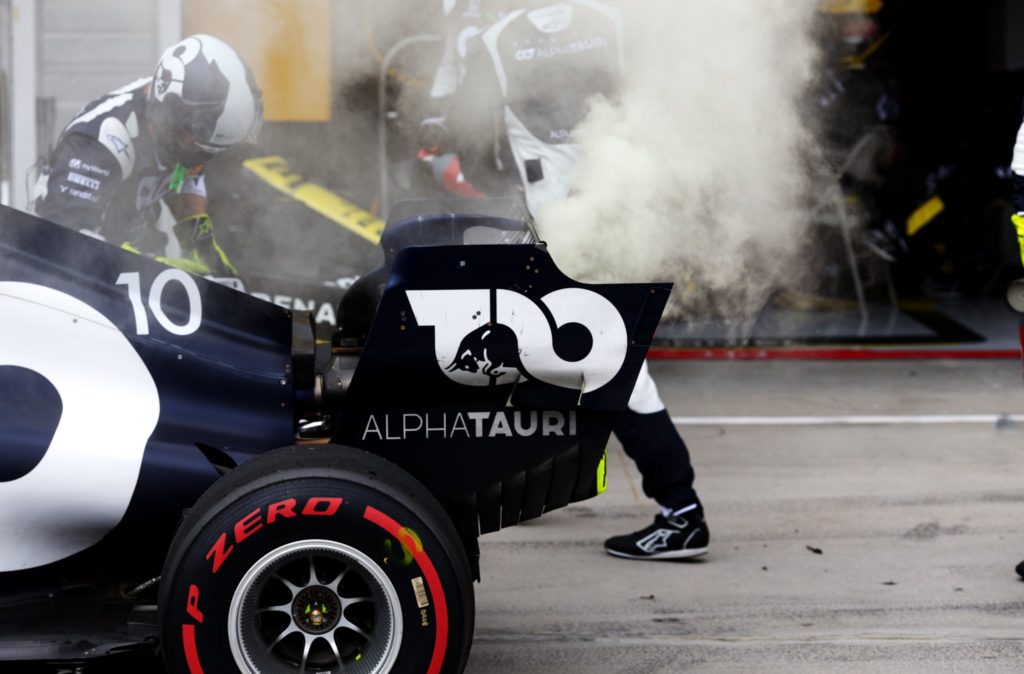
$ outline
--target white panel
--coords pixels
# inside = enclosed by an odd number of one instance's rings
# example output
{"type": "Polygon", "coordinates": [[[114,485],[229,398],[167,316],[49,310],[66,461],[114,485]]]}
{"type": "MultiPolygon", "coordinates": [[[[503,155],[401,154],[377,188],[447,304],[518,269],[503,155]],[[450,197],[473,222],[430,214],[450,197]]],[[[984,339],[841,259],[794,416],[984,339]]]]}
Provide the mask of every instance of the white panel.
{"type": "Polygon", "coordinates": [[[105,68],[113,65],[132,64],[145,65],[145,71],[153,71],[157,57],[154,49],[155,37],[153,33],[143,34],[133,32],[120,34],[58,33],[43,33],[40,42],[40,67],[43,72],[51,66],[72,66],[71,70],[77,73],[86,73],[96,67],[105,68]]]}
{"type": "Polygon", "coordinates": [[[58,108],[65,105],[73,105],[77,108],[94,99],[100,94],[113,90],[140,78],[152,74],[149,70],[144,71],[134,68],[112,68],[101,71],[69,76],[69,73],[52,70],[40,76],[39,90],[41,96],[55,96],[59,99],[58,108]]]}
{"type": "Polygon", "coordinates": [[[36,0],[15,0],[12,4],[12,147],[11,202],[15,208],[26,209],[28,205],[28,193],[25,186],[26,177],[37,159],[36,136],[36,0]]]}
{"type": "Polygon", "coordinates": [[[105,32],[112,33],[142,31],[151,32],[156,25],[156,4],[150,0],[143,1],[135,0],[40,0],[40,24],[44,32],[105,32]]]}
{"type": "Polygon", "coordinates": [[[158,30],[158,43],[164,47],[178,42],[184,37],[182,33],[183,29],[182,25],[183,15],[182,0],[158,0],[158,16],[157,20],[158,30]]]}
{"type": "Polygon", "coordinates": [[[52,99],[55,114],[50,142],[54,142],[64,126],[84,104],[109,91],[135,80],[152,74],[157,58],[165,46],[161,41],[168,32],[180,32],[180,0],[36,0],[38,7],[38,96],[52,99]],[[164,27],[163,22],[174,22],[175,2],[179,14],[176,25],[164,27]]]}
{"type": "Polygon", "coordinates": [[[0,69],[3,73],[3,80],[0,84],[3,88],[0,97],[0,122],[3,126],[0,130],[0,204],[10,205],[10,190],[11,148],[8,139],[11,133],[10,122],[11,109],[10,104],[11,47],[10,0],[0,0],[0,69]]]}

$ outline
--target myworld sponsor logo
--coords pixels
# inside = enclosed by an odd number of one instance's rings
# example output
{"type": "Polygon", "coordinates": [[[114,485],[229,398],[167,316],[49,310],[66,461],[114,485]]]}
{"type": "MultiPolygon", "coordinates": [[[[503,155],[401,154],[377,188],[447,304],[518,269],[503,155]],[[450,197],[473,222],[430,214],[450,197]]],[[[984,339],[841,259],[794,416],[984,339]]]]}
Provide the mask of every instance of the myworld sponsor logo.
{"type": "Polygon", "coordinates": [[[558,437],[575,437],[577,433],[576,412],[511,410],[495,411],[404,413],[391,413],[371,414],[367,419],[361,439],[365,441],[371,439],[382,441],[410,440],[440,440],[497,438],[558,437]]]}
{"type": "Polygon", "coordinates": [[[69,162],[69,168],[77,171],[80,170],[108,177],[110,176],[110,171],[94,164],[87,163],[78,158],[72,158],[69,162]]]}

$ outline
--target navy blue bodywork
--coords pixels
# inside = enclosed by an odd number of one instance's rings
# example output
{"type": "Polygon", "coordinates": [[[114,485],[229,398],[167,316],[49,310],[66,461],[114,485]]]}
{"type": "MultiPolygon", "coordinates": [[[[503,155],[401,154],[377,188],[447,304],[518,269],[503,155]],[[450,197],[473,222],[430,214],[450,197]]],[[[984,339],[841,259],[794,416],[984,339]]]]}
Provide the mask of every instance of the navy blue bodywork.
{"type": "MultiPolygon", "coordinates": [[[[615,413],[624,409],[671,288],[666,284],[590,285],[578,283],[560,273],[543,246],[517,234],[523,224],[489,216],[417,218],[389,227],[382,242],[387,263],[374,278],[388,279],[383,295],[362,304],[372,318],[368,338],[355,345],[337,339],[331,356],[318,359],[321,381],[349,366],[351,378],[314,400],[312,389],[314,359],[296,349],[293,312],[193,276],[201,300],[203,320],[190,335],[171,334],[155,319],[148,303],[149,334],[138,334],[140,302],[132,302],[121,275],[136,275],[143,296],[169,269],[161,264],[12,209],[0,207],[0,300],[4,282],[37,284],[80,300],[106,317],[128,340],[155,381],[160,401],[159,420],[146,445],[137,485],[123,520],[94,548],[47,566],[0,574],[0,603],[36,584],[89,580],[97,575],[144,578],[157,573],[178,518],[219,475],[206,455],[219,453],[239,462],[264,451],[296,443],[296,419],[317,416],[327,420],[331,442],[368,449],[407,469],[441,500],[466,540],[602,492],[600,469],[615,413]],[[599,386],[557,380],[559,367],[569,371],[593,350],[602,330],[573,321],[557,321],[547,299],[561,292],[591,300],[612,313],[618,361],[599,386]],[[437,291],[466,291],[489,299],[476,314],[488,314],[464,335],[456,359],[445,360],[435,351],[438,326],[418,323],[410,296],[437,291]],[[519,341],[525,330],[546,335],[555,375],[533,369],[538,361],[519,341]],[[467,230],[482,227],[502,232],[503,245],[464,245],[467,230]],[[527,326],[499,322],[499,306],[512,304],[533,316],[527,326]],[[491,379],[484,385],[468,385],[453,376],[479,369],[491,379]],[[417,415],[435,431],[409,433],[417,415]],[[395,429],[405,420],[404,438],[395,429]]],[[[5,485],[34,470],[62,414],[60,394],[37,372],[8,365],[0,357],[0,508],[31,508],[30,503],[4,501],[5,485]]],[[[188,324],[191,304],[183,284],[167,283],[156,304],[172,325],[188,324]]],[[[90,358],[71,345],[55,358],[90,358]]]]}
{"type": "MultiPolygon", "coordinates": [[[[107,570],[120,566],[145,568],[145,573],[158,573],[168,541],[182,513],[219,476],[196,443],[215,447],[239,460],[292,442],[294,436],[291,346],[293,321],[287,310],[197,277],[204,315],[197,331],[187,336],[172,335],[150,316],[148,335],[139,335],[126,286],[115,284],[121,273],[137,273],[145,290],[167,266],[4,206],[0,210],[0,280],[42,285],[77,298],[102,313],[125,335],[147,367],[157,386],[160,402],[160,418],[146,446],[137,486],[124,519],[99,547],[49,568],[0,575],[0,588],[18,586],[20,574],[52,575],[93,571],[91,561],[107,570]]],[[[47,444],[60,415],[53,410],[60,397],[45,380],[23,368],[6,366],[0,353],[0,474],[0,503],[6,508],[32,507],[30,503],[4,503],[4,483],[23,475],[47,444]],[[33,438],[26,440],[25,409],[36,410],[39,427],[33,438]],[[33,453],[29,461],[18,455],[20,450],[33,453]]],[[[179,326],[187,321],[186,295],[176,285],[168,284],[160,302],[168,319],[179,326]]],[[[91,358],[69,343],[67,352],[53,358],[91,358]]],[[[103,381],[97,381],[97,396],[102,394],[103,381]]],[[[59,493],[39,497],[62,498],[59,493]]]]}

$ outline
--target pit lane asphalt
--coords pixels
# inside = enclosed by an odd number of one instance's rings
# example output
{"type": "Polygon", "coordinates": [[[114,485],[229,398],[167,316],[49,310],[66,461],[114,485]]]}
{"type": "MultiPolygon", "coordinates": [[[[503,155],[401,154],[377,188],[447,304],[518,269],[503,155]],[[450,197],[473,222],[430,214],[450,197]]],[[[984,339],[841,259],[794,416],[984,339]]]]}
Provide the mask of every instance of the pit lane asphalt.
{"type": "Polygon", "coordinates": [[[1005,360],[843,362],[659,362],[651,368],[671,414],[677,417],[819,417],[901,415],[901,423],[868,425],[821,422],[796,425],[696,425],[680,428],[690,448],[712,538],[710,554],[695,562],[641,562],[608,557],[600,546],[605,537],[645,527],[656,510],[642,494],[640,475],[615,442],[609,448],[609,491],[602,496],[547,514],[539,520],[481,537],[483,583],[476,585],[476,636],[466,672],[472,674],[638,672],[1024,672],[1024,584],[1013,571],[1024,554],[1024,424],[1007,422],[938,423],[954,415],[1024,415],[1024,390],[1020,362],[1005,360]]]}

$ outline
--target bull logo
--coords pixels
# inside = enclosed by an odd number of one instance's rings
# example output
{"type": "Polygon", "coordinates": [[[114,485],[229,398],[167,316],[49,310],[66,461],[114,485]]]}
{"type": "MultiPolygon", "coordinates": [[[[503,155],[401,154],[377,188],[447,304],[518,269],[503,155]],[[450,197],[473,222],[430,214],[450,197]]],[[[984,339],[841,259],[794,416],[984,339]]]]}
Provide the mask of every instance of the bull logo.
{"type": "Polygon", "coordinates": [[[445,368],[446,372],[460,371],[485,375],[496,383],[511,383],[523,369],[519,355],[516,337],[509,327],[502,325],[485,325],[472,331],[462,341],[457,349],[455,359],[445,368]],[[505,381],[497,382],[504,375],[505,381]]]}
{"type": "Polygon", "coordinates": [[[406,291],[418,326],[433,327],[435,354],[439,367],[449,379],[464,385],[487,386],[512,384],[524,377],[587,394],[608,384],[618,373],[624,362],[628,347],[627,332],[621,315],[612,303],[597,293],[581,288],[566,288],[546,294],[536,302],[519,293],[504,289],[440,290],[406,291]],[[575,349],[555,348],[555,332],[568,335],[575,349]]]}
{"type": "Polygon", "coordinates": [[[167,92],[172,81],[172,76],[170,71],[166,67],[161,66],[157,75],[154,79],[157,91],[157,98],[162,100],[162,99],[167,92]]]}

